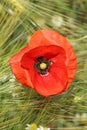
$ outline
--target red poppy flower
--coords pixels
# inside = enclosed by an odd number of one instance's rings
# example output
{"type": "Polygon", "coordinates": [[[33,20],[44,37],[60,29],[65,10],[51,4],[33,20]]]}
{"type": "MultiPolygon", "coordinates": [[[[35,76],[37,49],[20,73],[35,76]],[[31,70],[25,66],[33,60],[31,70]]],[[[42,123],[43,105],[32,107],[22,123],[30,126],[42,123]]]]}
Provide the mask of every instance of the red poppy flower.
{"type": "Polygon", "coordinates": [[[35,32],[31,38],[29,45],[29,46],[26,47],[17,54],[11,58],[10,63],[13,72],[16,78],[24,85],[30,87],[34,89],[40,94],[47,97],[48,96],[56,94],[59,94],[67,90],[71,83],[75,75],[76,71],[76,57],[73,50],[72,46],[69,43],[66,38],[56,32],[52,30],[40,30],[36,32],[35,32]]]}

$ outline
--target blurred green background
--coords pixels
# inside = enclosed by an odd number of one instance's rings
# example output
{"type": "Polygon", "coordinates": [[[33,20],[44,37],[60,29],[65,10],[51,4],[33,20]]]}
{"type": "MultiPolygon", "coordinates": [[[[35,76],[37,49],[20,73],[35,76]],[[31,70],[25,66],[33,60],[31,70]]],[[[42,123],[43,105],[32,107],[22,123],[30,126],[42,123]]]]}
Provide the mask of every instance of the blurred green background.
{"type": "MultiPolygon", "coordinates": [[[[54,130],[87,130],[87,0],[0,0],[0,130],[25,130],[27,124],[31,124],[33,123],[37,125],[37,126],[42,125],[44,130],[46,126],[54,130]],[[52,29],[58,32],[67,38],[70,42],[74,48],[77,58],[78,67],[76,76],[71,86],[68,91],[60,95],[52,96],[49,98],[45,98],[36,93],[35,91],[28,88],[22,86],[15,78],[12,73],[11,69],[9,65],[9,59],[27,45],[28,45],[31,36],[37,29],[52,29]]],[[[32,127],[28,130],[36,130],[36,127],[32,127]]]]}

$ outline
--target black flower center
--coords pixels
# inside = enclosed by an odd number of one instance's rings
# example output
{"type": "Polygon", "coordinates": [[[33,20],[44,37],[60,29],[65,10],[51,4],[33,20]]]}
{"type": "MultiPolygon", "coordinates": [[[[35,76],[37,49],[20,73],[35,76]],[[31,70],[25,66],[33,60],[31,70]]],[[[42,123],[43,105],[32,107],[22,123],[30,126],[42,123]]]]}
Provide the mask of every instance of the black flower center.
{"type": "Polygon", "coordinates": [[[47,74],[51,64],[51,61],[50,61],[42,56],[40,57],[38,57],[34,65],[34,67],[40,74],[45,75],[47,74]]]}

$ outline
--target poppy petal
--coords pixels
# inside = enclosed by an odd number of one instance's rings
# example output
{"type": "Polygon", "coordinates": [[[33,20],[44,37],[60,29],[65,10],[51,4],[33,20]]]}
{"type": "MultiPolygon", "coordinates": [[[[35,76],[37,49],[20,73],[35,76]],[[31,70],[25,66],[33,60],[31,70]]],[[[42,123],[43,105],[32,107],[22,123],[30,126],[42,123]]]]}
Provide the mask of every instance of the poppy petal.
{"type": "Polygon", "coordinates": [[[28,86],[33,88],[32,81],[31,83],[30,74],[26,71],[28,70],[23,69],[21,66],[21,61],[20,63],[22,56],[23,56],[25,52],[29,51],[29,47],[27,47],[22,50],[17,54],[10,59],[10,64],[12,68],[12,70],[14,74],[18,81],[19,80],[23,85],[28,86]]]}
{"type": "Polygon", "coordinates": [[[52,67],[48,74],[44,76],[39,74],[39,73],[33,70],[34,69],[29,70],[29,73],[31,73],[31,77],[33,85],[34,85],[34,89],[40,94],[47,97],[51,95],[58,94],[62,93],[66,88],[67,80],[67,75],[66,68],[67,67],[63,66],[59,68],[59,66],[57,67],[53,66],[55,67],[52,67]]]}

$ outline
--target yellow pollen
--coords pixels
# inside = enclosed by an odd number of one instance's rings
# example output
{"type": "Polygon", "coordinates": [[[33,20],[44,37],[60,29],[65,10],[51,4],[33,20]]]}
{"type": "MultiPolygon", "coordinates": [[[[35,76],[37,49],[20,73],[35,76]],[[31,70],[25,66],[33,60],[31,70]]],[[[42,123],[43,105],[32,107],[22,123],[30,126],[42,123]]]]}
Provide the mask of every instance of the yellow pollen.
{"type": "Polygon", "coordinates": [[[45,70],[47,68],[47,64],[43,62],[41,63],[40,64],[40,69],[45,70]]]}

